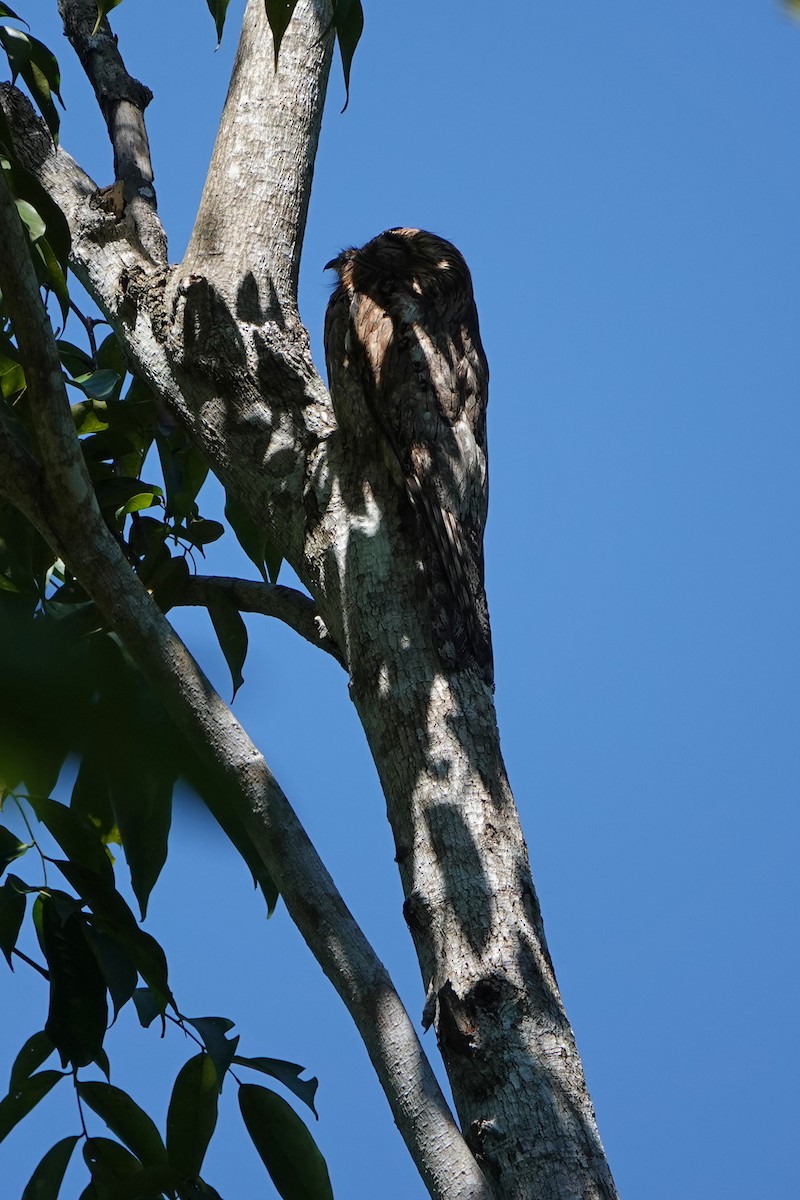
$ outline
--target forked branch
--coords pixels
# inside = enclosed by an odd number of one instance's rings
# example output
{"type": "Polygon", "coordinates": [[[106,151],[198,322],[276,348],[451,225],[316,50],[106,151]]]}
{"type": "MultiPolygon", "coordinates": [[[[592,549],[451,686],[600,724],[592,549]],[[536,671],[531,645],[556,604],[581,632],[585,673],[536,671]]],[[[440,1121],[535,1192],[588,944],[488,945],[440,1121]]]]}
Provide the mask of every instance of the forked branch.
{"type": "Polygon", "coordinates": [[[384,968],[352,916],[265,761],[214,689],[124,558],[99,509],[72,419],[54,337],[38,288],[24,230],[4,179],[0,176],[0,284],[12,319],[28,383],[42,470],[42,495],[39,513],[48,523],[40,530],[85,588],[151,683],[178,725],[224,774],[241,800],[244,825],[309,947],[343,999],[356,1024],[410,1152],[432,1196],[444,1200],[489,1200],[491,1192],[455,1123],[406,1012],[384,968]]]}

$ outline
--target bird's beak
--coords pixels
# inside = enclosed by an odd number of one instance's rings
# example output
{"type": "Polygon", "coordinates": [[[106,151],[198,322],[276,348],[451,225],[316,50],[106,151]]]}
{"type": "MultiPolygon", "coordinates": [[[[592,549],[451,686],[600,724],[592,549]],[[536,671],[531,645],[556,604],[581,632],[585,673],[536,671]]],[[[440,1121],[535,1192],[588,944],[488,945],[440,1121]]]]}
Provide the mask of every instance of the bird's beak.
{"type": "Polygon", "coordinates": [[[338,270],[342,259],[338,256],[326,263],[323,269],[324,271],[331,270],[338,270]]]}

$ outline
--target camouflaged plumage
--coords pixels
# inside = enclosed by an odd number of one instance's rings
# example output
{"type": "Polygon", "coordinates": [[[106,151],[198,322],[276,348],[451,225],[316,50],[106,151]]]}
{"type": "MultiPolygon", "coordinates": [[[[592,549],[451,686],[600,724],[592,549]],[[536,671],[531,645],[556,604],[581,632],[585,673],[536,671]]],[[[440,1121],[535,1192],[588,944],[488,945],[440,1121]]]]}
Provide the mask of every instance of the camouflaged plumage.
{"type": "Polygon", "coordinates": [[[434,622],[444,662],[457,667],[475,661],[489,681],[492,674],[491,638],[483,582],[483,540],[488,498],[486,412],[489,372],[481,341],[470,273],[462,256],[450,242],[417,229],[391,229],[357,249],[347,249],[326,266],[338,272],[339,281],[329,301],[325,324],[325,346],[330,388],[337,419],[347,437],[374,440],[396,483],[404,488],[416,512],[425,565],[429,573],[434,622]]]}

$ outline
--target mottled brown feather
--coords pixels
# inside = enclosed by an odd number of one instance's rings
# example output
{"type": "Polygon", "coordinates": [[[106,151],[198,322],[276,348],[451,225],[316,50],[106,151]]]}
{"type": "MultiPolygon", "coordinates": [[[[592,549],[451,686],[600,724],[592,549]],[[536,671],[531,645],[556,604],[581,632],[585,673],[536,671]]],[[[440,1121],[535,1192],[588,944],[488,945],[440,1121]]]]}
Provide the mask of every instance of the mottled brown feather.
{"type": "Polygon", "coordinates": [[[445,661],[454,654],[457,667],[474,660],[489,680],[492,672],[491,642],[483,580],[483,536],[487,513],[488,487],[485,413],[488,395],[488,367],[481,342],[470,273],[462,256],[450,242],[418,229],[395,229],[384,232],[360,249],[347,249],[328,265],[340,278],[326,309],[325,347],[331,393],[337,418],[346,435],[379,443],[380,453],[397,483],[404,488],[418,516],[420,532],[431,553],[425,557],[431,575],[435,622],[445,661]]]}

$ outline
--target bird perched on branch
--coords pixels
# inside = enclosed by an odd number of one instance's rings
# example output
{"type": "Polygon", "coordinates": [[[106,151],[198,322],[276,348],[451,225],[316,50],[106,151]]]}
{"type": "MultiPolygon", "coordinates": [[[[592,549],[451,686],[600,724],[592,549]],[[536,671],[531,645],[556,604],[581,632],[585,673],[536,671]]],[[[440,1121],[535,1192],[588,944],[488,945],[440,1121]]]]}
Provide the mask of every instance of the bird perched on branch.
{"type": "Polygon", "coordinates": [[[325,325],[325,351],[332,399],[339,425],[355,447],[371,442],[414,508],[423,561],[429,578],[437,640],[445,663],[456,668],[475,662],[489,682],[492,676],[491,640],[484,585],[483,536],[487,512],[488,488],[485,414],[489,372],[481,341],[470,272],[461,254],[451,243],[429,232],[399,227],[384,232],[359,249],[348,248],[325,266],[340,277],[328,304],[325,325]]]}

